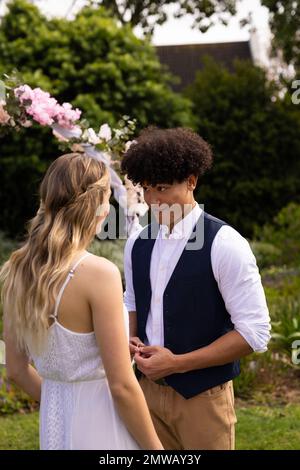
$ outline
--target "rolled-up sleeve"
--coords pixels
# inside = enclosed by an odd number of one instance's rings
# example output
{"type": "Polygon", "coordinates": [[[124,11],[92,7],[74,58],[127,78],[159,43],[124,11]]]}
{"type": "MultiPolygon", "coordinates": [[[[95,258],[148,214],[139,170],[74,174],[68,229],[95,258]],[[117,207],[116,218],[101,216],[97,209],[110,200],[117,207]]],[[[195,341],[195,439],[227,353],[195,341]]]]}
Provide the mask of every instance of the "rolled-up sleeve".
{"type": "Polygon", "coordinates": [[[239,332],[255,352],[263,352],[267,350],[267,345],[271,337],[270,332],[271,328],[270,323],[270,318],[265,295],[255,257],[247,240],[243,237],[234,229],[228,226],[223,226],[217,233],[212,245],[211,254],[212,269],[227,310],[231,317],[235,330],[239,332]]]}
{"type": "Polygon", "coordinates": [[[124,269],[125,283],[124,302],[126,307],[128,311],[136,311],[135,295],[134,292],[132,274],[132,262],[131,255],[133,246],[135,241],[143,227],[140,227],[135,233],[128,238],[125,245],[124,254],[124,269]]]}

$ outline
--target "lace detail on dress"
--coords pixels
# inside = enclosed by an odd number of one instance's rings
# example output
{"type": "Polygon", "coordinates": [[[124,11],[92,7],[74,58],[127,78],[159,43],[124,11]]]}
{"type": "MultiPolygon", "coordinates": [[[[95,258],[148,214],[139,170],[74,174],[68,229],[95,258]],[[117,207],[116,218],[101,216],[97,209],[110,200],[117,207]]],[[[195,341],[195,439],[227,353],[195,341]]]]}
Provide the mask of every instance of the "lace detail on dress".
{"type": "Polygon", "coordinates": [[[51,381],[48,380],[43,383],[45,392],[42,398],[40,419],[41,425],[40,439],[41,449],[56,450],[72,448],[71,441],[71,428],[70,424],[72,419],[72,413],[74,405],[74,401],[73,384],[51,381]]]}

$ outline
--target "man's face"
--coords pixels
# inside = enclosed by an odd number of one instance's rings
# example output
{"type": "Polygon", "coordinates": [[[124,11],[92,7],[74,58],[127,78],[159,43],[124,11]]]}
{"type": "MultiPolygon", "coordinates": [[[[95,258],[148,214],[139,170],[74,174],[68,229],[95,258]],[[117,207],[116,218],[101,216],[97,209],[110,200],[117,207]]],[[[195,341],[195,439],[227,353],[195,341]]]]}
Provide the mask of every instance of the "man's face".
{"type": "Polygon", "coordinates": [[[197,179],[192,175],[181,183],[173,182],[173,184],[161,183],[154,186],[148,185],[146,181],[142,185],[144,192],[145,201],[150,207],[158,223],[168,225],[182,218],[184,212],[194,200],[193,195],[193,190],[196,185],[197,179]]]}

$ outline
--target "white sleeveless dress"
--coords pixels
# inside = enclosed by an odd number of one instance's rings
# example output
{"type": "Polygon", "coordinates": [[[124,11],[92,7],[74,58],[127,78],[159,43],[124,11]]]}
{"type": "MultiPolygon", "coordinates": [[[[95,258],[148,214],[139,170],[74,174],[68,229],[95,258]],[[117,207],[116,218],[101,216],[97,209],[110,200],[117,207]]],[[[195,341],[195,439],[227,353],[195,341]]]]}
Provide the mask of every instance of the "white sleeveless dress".
{"type": "MultiPolygon", "coordinates": [[[[140,447],[128,430],[118,414],[110,390],[94,332],[88,333],[76,333],[62,326],[57,319],[57,311],[61,297],[66,285],[73,276],[77,266],[90,252],[81,257],[70,271],[58,295],[53,317],[54,321],[49,330],[47,347],[41,356],[32,356],[38,372],[42,379],[42,388],[40,408],[40,449],[45,450],[89,449],[100,450],[138,450],[140,447]]],[[[129,326],[128,311],[124,305],[124,320],[126,332],[129,338],[129,326]]]]}

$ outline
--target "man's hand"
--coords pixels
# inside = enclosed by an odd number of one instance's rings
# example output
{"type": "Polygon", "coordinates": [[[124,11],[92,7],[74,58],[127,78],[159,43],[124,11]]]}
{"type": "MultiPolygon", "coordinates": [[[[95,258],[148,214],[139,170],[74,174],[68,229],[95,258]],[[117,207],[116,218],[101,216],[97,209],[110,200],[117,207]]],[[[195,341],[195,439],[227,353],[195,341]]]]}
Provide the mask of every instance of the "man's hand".
{"type": "Polygon", "coordinates": [[[145,346],[143,342],[138,337],[134,336],[135,337],[130,337],[129,344],[130,352],[131,356],[131,360],[132,359],[135,353],[138,352],[140,347],[145,346]]]}
{"type": "Polygon", "coordinates": [[[134,359],[136,363],[139,370],[151,380],[156,380],[167,376],[172,374],[176,372],[176,367],[177,363],[176,359],[176,355],[172,353],[169,349],[159,346],[142,346],[135,352],[134,359]]]}

